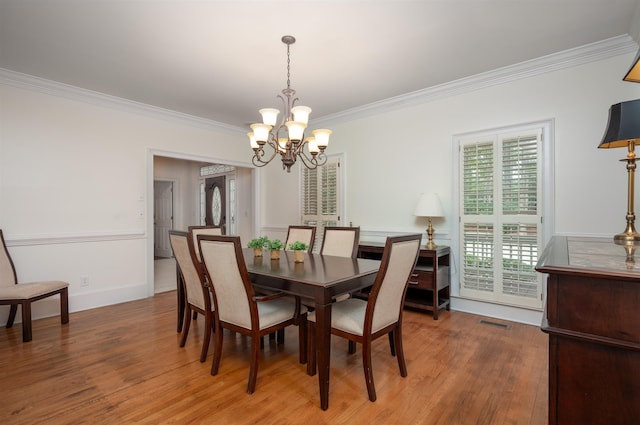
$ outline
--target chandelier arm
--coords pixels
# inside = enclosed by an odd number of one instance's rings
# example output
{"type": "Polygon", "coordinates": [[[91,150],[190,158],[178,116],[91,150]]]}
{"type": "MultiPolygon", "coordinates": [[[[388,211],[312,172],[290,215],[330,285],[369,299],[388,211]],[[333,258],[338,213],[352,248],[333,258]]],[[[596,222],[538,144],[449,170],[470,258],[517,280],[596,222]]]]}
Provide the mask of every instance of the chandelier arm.
{"type": "Polygon", "coordinates": [[[314,169],[320,166],[322,166],[327,163],[327,158],[324,153],[320,153],[315,156],[309,157],[306,152],[302,151],[298,151],[298,156],[306,167],[310,169],[314,169]]]}

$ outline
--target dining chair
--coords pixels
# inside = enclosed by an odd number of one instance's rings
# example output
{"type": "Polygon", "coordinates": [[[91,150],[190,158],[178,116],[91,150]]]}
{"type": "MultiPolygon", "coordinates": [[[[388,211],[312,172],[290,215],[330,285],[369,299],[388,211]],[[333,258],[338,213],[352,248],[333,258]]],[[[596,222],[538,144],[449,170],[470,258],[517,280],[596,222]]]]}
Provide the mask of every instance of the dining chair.
{"type": "MultiPolygon", "coordinates": [[[[344,257],[356,258],[358,250],[360,227],[325,227],[324,230],[322,243],[320,251],[320,255],[328,255],[344,257]]],[[[351,294],[345,294],[335,298],[335,301],[343,301],[351,297],[351,294]]],[[[353,352],[354,346],[350,343],[349,348],[350,352],[353,352]]]]}
{"type": "MultiPolygon", "coordinates": [[[[376,395],[372,369],[371,352],[372,341],[384,335],[388,335],[392,355],[396,356],[402,378],[408,376],[402,343],[402,311],[409,278],[418,258],[421,234],[387,237],[379,271],[367,300],[352,298],[332,304],[331,319],[331,333],[362,345],[362,357],[365,380],[370,401],[376,401],[376,395]]],[[[315,312],[309,312],[308,317],[308,336],[307,373],[313,376],[316,372],[315,329],[315,312]]]]}
{"type": "Polygon", "coordinates": [[[189,226],[187,230],[192,234],[194,249],[197,260],[201,263],[200,253],[198,249],[197,242],[197,236],[201,234],[220,235],[224,234],[222,226],[213,226],[203,225],[201,226],[189,226]]]}
{"type": "Polygon", "coordinates": [[[315,240],[316,230],[316,226],[290,225],[288,231],[285,246],[285,250],[288,250],[288,247],[293,243],[297,241],[303,242],[308,245],[307,252],[312,252],[315,240]]]}
{"type": "Polygon", "coordinates": [[[322,243],[320,251],[320,255],[331,255],[336,256],[356,258],[358,250],[360,227],[325,227],[324,230],[322,243]]]}
{"type": "Polygon", "coordinates": [[[260,340],[263,336],[295,324],[299,326],[300,363],[306,362],[306,309],[301,306],[299,298],[291,299],[285,298],[283,293],[270,294],[262,297],[256,296],[246,267],[239,236],[230,236],[200,235],[197,239],[206,275],[211,287],[215,306],[214,310],[216,330],[211,375],[217,375],[222,355],[223,328],[251,337],[251,357],[247,393],[251,394],[255,391],[260,351],[260,340]]]}
{"type": "Polygon", "coordinates": [[[184,348],[189,333],[191,322],[196,319],[192,316],[192,312],[197,312],[201,314],[205,317],[205,333],[200,356],[200,362],[205,362],[210,342],[211,332],[214,331],[213,320],[213,305],[209,289],[206,284],[202,267],[195,254],[195,246],[192,241],[192,233],[175,230],[169,230],[170,241],[176,261],[184,283],[185,305],[183,328],[179,346],[184,348]]]}
{"type": "Polygon", "coordinates": [[[21,306],[22,323],[22,338],[23,342],[28,342],[32,340],[32,330],[31,303],[54,295],[59,294],[61,315],[61,323],[66,325],[69,321],[68,294],[68,289],[69,283],[62,281],[42,281],[36,282],[18,283],[17,275],[14,264],[7,249],[2,230],[0,228],[0,239],[2,242],[2,252],[0,252],[0,305],[10,305],[10,309],[6,324],[6,328],[12,328],[17,312],[18,306],[21,306]]]}

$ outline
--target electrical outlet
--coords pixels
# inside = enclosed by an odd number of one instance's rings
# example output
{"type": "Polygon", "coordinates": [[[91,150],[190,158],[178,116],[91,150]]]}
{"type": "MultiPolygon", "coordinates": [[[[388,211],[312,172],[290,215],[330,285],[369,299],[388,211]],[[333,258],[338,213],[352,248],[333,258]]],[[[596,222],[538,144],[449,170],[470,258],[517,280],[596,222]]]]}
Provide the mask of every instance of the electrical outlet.
{"type": "Polygon", "coordinates": [[[80,278],[80,282],[81,286],[85,287],[89,285],[89,279],[87,275],[82,275],[80,278]]]}

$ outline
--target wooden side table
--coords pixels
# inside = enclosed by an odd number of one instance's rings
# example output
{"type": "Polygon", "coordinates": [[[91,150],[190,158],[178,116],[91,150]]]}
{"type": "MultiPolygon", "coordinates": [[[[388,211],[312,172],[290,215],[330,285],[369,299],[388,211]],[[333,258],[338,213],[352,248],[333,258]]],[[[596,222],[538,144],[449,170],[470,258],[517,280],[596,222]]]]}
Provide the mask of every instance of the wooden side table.
{"type": "MultiPolygon", "coordinates": [[[[434,321],[438,319],[439,311],[445,309],[450,310],[450,248],[446,246],[439,246],[433,250],[421,248],[416,266],[410,278],[404,306],[432,312],[434,321]]],[[[358,256],[362,258],[380,259],[384,249],[384,243],[376,242],[360,242],[358,252],[358,256]]]]}

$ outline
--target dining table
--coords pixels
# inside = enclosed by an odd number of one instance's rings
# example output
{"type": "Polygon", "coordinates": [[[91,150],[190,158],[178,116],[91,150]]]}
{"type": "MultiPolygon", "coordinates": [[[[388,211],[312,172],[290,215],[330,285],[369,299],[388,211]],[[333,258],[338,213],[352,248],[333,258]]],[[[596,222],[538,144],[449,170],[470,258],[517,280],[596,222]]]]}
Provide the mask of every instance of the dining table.
{"type": "Polygon", "coordinates": [[[337,296],[350,293],[373,285],[381,263],[379,260],[331,256],[312,253],[305,253],[304,261],[296,264],[293,251],[282,251],[279,260],[271,260],[268,255],[264,257],[254,257],[253,249],[243,248],[243,254],[248,272],[255,286],[274,291],[280,291],[306,299],[314,307],[316,316],[316,333],[317,369],[320,397],[320,406],[324,411],[329,407],[329,386],[331,343],[331,309],[333,301],[337,296]]]}

